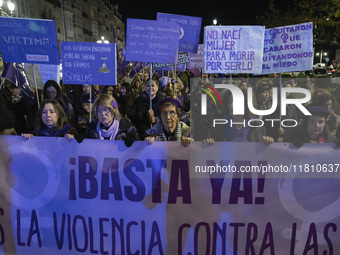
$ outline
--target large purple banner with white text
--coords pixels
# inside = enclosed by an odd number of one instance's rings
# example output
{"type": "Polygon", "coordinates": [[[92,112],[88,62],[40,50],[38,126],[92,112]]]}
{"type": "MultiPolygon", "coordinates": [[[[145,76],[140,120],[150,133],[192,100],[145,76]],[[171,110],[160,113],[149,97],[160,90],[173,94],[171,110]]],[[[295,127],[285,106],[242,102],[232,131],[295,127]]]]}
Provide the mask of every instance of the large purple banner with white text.
{"type": "Polygon", "coordinates": [[[325,254],[340,254],[339,232],[340,220],[340,194],[339,163],[335,159],[339,152],[334,144],[309,144],[297,149],[287,144],[279,143],[266,146],[256,143],[216,143],[212,145],[194,141],[188,149],[177,142],[158,142],[149,146],[144,142],[135,142],[129,149],[120,141],[84,140],[81,144],[61,138],[34,137],[27,141],[18,136],[0,136],[0,254],[214,254],[274,254],[278,255],[325,254]],[[308,178],[322,171],[322,178],[308,178]],[[272,176],[265,178],[271,170],[272,176]]]}

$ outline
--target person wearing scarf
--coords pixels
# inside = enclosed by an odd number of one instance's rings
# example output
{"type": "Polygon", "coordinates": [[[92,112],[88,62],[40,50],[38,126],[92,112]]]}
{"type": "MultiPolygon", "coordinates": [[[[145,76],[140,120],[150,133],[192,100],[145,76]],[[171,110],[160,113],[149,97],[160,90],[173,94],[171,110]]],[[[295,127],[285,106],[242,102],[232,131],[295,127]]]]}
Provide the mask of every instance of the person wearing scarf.
{"type": "Polygon", "coordinates": [[[190,127],[184,123],[180,121],[180,117],[182,114],[181,105],[179,101],[170,97],[166,97],[168,98],[163,99],[160,105],[159,116],[160,122],[158,122],[150,129],[146,131],[147,136],[144,140],[150,145],[154,143],[154,141],[181,141],[182,145],[188,146],[192,140],[189,136],[190,132],[190,127]]]}
{"type": "Polygon", "coordinates": [[[43,101],[39,110],[37,113],[37,122],[32,134],[21,134],[25,139],[29,139],[33,136],[40,136],[61,137],[65,137],[69,141],[76,137],[78,142],[78,139],[76,129],[71,126],[68,122],[67,117],[62,107],[56,100],[52,99],[47,99],[43,101]]]}
{"type": "Polygon", "coordinates": [[[100,94],[94,102],[93,107],[93,114],[95,118],[95,121],[91,122],[88,127],[86,137],[91,138],[105,140],[124,140],[127,147],[131,146],[135,140],[139,140],[137,129],[133,125],[130,120],[121,116],[119,111],[117,102],[111,95],[105,94],[100,94]]]}

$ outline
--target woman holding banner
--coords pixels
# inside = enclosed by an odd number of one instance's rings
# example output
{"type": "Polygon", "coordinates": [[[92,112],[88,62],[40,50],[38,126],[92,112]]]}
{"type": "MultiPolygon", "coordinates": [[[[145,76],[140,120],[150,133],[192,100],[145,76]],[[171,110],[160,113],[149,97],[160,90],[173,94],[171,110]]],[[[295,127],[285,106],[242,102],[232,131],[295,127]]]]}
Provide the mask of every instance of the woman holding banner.
{"type": "Polygon", "coordinates": [[[78,138],[76,129],[69,124],[65,112],[61,106],[56,100],[52,99],[47,99],[42,102],[40,109],[39,109],[37,114],[36,125],[32,133],[32,134],[23,133],[22,135],[25,139],[29,139],[33,136],[40,136],[61,137],[65,137],[69,141],[76,137],[78,138]]]}
{"type": "Polygon", "coordinates": [[[96,120],[90,123],[86,133],[86,137],[91,138],[105,140],[124,140],[127,147],[130,147],[134,141],[139,139],[136,128],[135,128],[128,118],[121,117],[118,107],[117,101],[111,96],[107,94],[102,94],[97,97],[94,103],[93,108],[93,113],[96,120]]]}
{"type": "Polygon", "coordinates": [[[156,141],[181,141],[183,146],[188,146],[192,140],[189,136],[191,130],[189,126],[184,123],[180,121],[180,116],[182,115],[182,111],[180,102],[176,99],[170,97],[166,97],[160,104],[160,121],[150,129],[146,131],[147,136],[145,139],[149,145],[153,144],[156,141]]]}

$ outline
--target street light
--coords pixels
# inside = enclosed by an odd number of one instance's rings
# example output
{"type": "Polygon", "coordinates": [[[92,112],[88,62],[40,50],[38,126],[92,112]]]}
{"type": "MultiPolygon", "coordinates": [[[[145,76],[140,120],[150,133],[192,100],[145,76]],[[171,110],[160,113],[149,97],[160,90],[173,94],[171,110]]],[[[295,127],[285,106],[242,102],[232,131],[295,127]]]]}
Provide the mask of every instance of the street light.
{"type": "Polygon", "coordinates": [[[14,9],[15,9],[15,4],[13,2],[9,1],[7,2],[7,6],[10,12],[11,16],[12,17],[14,9]]]}
{"type": "Polygon", "coordinates": [[[214,19],[213,21],[213,25],[217,25],[217,19],[214,19]]]}
{"type": "Polygon", "coordinates": [[[321,56],[320,57],[319,63],[322,63],[323,57],[328,55],[328,53],[327,52],[323,52],[323,51],[322,49],[320,54],[318,51],[315,55],[317,56],[321,56]]]}
{"type": "Polygon", "coordinates": [[[109,43],[109,41],[107,40],[105,40],[104,36],[101,36],[101,39],[96,41],[98,42],[96,43],[109,43]]]}

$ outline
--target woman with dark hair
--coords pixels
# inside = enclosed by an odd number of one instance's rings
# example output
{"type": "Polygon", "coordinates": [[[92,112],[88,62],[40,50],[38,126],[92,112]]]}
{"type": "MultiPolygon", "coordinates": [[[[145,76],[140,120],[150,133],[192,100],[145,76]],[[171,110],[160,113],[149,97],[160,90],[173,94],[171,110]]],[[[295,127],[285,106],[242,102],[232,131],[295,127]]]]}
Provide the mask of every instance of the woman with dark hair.
{"type": "Polygon", "coordinates": [[[333,143],[337,142],[337,140],[333,133],[330,132],[326,123],[326,118],[329,116],[330,112],[326,109],[322,107],[316,106],[312,106],[306,109],[313,115],[309,116],[305,116],[301,124],[297,127],[291,130],[287,134],[284,140],[286,142],[292,142],[297,147],[301,147],[305,143],[333,143]]]}
{"type": "Polygon", "coordinates": [[[338,107],[336,98],[332,95],[328,93],[324,93],[314,97],[314,100],[311,105],[315,106],[319,106],[324,108],[330,111],[330,115],[327,118],[326,122],[330,131],[334,133],[335,135],[338,128],[338,124],[336,118],[334,114],[333,109],[337,109],[338,107]]]}
{"type": "Polygon", "coordinates": [[[118,105],[118,107],[122,116],[126,117],[128,113],[128,111],[132,105],[133,103],[133,92],[130,84],[128,83],[123,83],[122,85],[121,83],[120,95],[117,99],[118,105]]]}
{"type": "Polygon", "coordinates": [[[62,107],[70,123],[75,123],[75,118],[74,109],[71,103],[69,103],[66,97],[61,91],[60,87],[56,81],[52,80],[48,80],[45,84],[43,88],[43,91],[44,99],[53,99],[57,101],[62,107]]]}
{"type": "Polygon", "coordinates": [[[115,86],[111,85],[106,85],[108,86],[103,86],[101,94],[107,94],[111,96],[114,96],[115,88],[115,86]]]}
{"type": "Polygon", "coordinates": [[[70,142],[77,134],[76,129],[69,125],[67,118],[63,109],[57,101],[53,99],[45,99],[42,103],[40,108],[37,113],[36,124],[32,134],[22,134],[23,138],[29,139],[33,136],[40,136],[61,137],[65,137],[70,142]]]}

